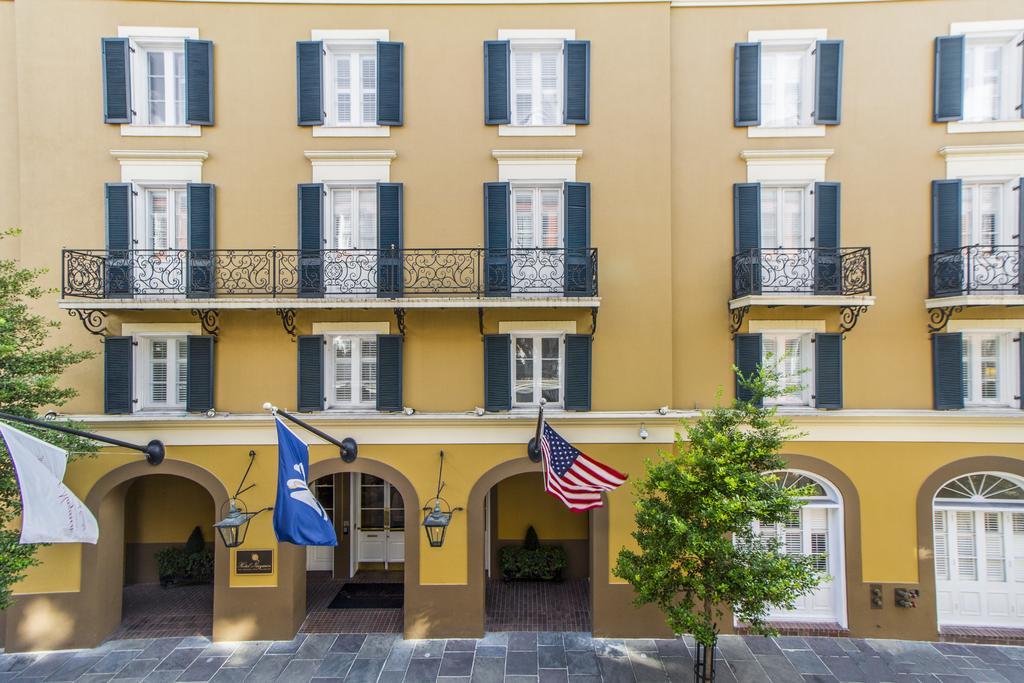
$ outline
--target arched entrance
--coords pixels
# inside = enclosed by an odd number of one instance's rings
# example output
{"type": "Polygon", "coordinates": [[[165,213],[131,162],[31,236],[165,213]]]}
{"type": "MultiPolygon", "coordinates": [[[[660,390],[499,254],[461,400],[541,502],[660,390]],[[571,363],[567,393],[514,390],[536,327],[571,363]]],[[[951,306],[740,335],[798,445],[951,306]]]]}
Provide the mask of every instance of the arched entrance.
{"type": "Polygon", "coordinates": [[[939,487],[933,498],[932,515],[938,627],[958,626],[1021,627],[1024,623],[1024,477],[1002,472],[989,471],[966,474],[954,478],[939,487]]]}
{"type": "Polygon", "coordinates": [[[361,458],[351,465],[339,460],[322,461],[311,466],[310,487],[333,521],[338,539],[338,547],[309,547],[305,548],[306,616],[300,631],[307,632],[403,632],[406,619],[408,600],[416,601],[415,592],[418,582],[418,502],[412,485],[396,470],[381,463],[361,458]]]}

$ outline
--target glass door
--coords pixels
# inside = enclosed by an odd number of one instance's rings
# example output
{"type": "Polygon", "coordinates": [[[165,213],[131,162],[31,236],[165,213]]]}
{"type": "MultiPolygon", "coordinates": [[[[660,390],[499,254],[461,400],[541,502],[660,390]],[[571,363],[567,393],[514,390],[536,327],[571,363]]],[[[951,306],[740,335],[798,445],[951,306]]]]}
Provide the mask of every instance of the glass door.
{"type": "MultiPolygon", "coordinates": [[[[319,502],[330,519],[334,520],[335,501],[334,476],[330,475],[316,480],[310,484],[310,490],[319,502]]],[[[334,547],[328,546],[306,546],[307,560],[306,567],[307,571],[333,571],[334,561],[334,547]]]]}
{"type": "Polygon", "coordinates": [[[375,186],[334,187],[330,192],[330,219],[327,234],[327,252],[324,259],[324,280],[327,293],[344,295],[363,294],[376,295],[377,287],[378,236],[377,231],[377,199],[375,186]]]}
{"type": "Polygon", "coordinates": [[[514,186],[512,190],[511,279],[512,294],[520,294],[561,292],[564,288],[565,253],[562,220],[562,186],[514,186]]]}
{"type": "Polygon", "coordinates": [[[381,563],[387,570],[391,564],[404,562],[404,504],[400,493],[386,481],[376,476],[361,474],[357,476],[356,486],[358,498],[357,557],[359,563],[381,563]]]}
{"type": "Polygon", "coordinates": [[[807,215],[807,186],[764,186],[761,191],[762,253],[760,272],[762,292],[809,293],[814,291],[815,266],[811,240],[811,229],[807,215]]]}
{"type": "Polygon", "coordinates": [[[185,269],[188,241],[187,197],[185,188],[161,187],[151,187],[143,190],[142,220],[135,221],[136,233],[134,240],[136,256],[133,260],[134,290],[136,294],[165,295],[183,295],[185,291],[185,269]]]}

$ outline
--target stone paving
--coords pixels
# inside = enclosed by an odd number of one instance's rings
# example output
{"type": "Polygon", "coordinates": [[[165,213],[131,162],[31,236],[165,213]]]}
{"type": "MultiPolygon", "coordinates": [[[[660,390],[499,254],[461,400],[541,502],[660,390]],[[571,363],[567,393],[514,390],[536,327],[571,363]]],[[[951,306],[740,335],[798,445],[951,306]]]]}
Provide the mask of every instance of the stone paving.
{"type": "MultiPolygon", "coordinates": [[[[111,640],[92,650],[0,655],[0,681],[254,681],[377,683],[685,683],[692,681],[693,640],[593,639],[586,633],[491,633],[480,639],[406,641],[393,634],[301,634],[291,641],[273,642],[213,643],[204,637],[111,640]]],[[[1024,647],[837,638],[722,636],[717,683],[943,682],[1024,682],[1024,647]]]]}

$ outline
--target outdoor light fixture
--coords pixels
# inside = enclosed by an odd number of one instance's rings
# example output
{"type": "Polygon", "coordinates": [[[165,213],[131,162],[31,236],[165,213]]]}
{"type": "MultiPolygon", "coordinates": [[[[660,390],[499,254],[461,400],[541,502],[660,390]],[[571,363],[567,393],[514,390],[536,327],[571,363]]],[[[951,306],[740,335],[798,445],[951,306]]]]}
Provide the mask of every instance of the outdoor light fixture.
{"type": "Polygon", "coordinates": [[[217,414],[215,409],[211,408],[206,412],[206,417],[210,418],[214,418],[217,414]]]}
{"type": "Polygon", "coordinates": [[[666,406],[663,406],[658,409],[658,413],[661,415],[665,415],[669,413],[669,408],[666,404],[666,406]]]}
{"type": "Polygon", "coordinates": [[[254,512],[248,512],[244,504],[239,497],[241,493],[253,488],[255,483],[243,488],[244,483],[252,467],[256,453],[254,450],[249,450],[249,463],[234,496],[227,500],[221,507],[222,519],[213,525],[226,548],[237,548],[244,543],[249,525],[252,518],[265,511],[273,510],[273,507],[266,507],[254,512]],[[225,515],[224,506],[228,508],[225,515]]]}
{"type": "Polygon", "coordinates": [[[475,407],[473,413],[477,416],[483,416],[485,413],[485,409],[480,407],[475,407]]]}
{"type": "Polygon", "coordinates": [[[643,422],[640,427],[639,433],[639,437],[643,440],[647,440],[649,434],[643,422]]]}
{"type": "Polygon", "coordinates": [[[445,484],[442,479],[444,454],[442,449],[440,453],[440,459],[437,495],[427,503],[434,503],[426,506],[422,509],[426,513],[422,522],[430,547],[438,548],[443,545],[447,529],[450,524],[454,512],[463,511],[462,507],[452,508],[448,501],[440,496],[445,484]]]}
{"type": "Polygon", "coordinates": [[[414,409],[410,407],[404,407],[402,411],[405,415],[410,416],[414,414],[415,414],[415,409],[414,409]]]}

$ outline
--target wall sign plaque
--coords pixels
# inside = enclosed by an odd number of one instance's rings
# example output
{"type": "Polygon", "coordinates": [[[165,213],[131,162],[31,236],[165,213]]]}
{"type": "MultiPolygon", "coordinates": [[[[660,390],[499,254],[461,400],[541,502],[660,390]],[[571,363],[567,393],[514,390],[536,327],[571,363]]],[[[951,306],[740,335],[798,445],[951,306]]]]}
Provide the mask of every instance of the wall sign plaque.
{"type": "Polygon", "coordinates": [[[235,554],[235,573],[239,575],[270,574],[273,572],[273,550],[237,550],[235,554]]]}

